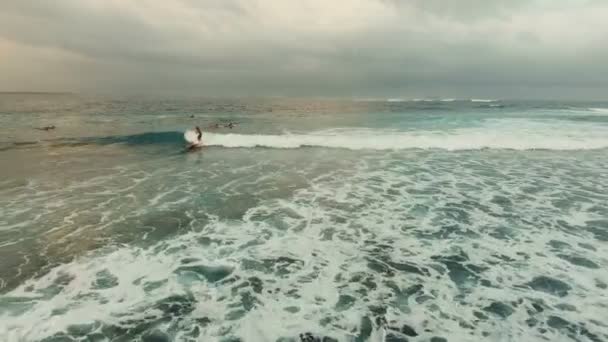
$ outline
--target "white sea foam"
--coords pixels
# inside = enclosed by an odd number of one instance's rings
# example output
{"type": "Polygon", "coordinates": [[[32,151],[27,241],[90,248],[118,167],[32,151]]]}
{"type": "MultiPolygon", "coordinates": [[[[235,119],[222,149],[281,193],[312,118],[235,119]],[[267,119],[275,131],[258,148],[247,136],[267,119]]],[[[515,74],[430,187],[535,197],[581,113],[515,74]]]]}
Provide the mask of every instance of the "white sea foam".
{"type": "Polygon", "coordinates": [[[542,149],[547,150],[582,150],[608,148],[608,127],[577,124],[555,123],[548,124],[519,120],[493,120],[485,123],[478,127],[456,129],[448,131],[427,131],[403,132],[392,130],[368,129],[342,129],[301,134],[265,135],[241,134],[224,134],[206,133],[204,139],[205,145],[233,148],[250,148],[254,147],[281,148],[319,147],[358,150],[442,149],[449,150],[505,149],[524,150],[542,149]]]}
{"type": "Polygon", "coordinates": [[[499,100],[491,99],[479,99],[473,98],[472,97],[471,102],[481,102],[485,103],[492,102],[496,102],[499,100]]]}
{"type": "Polygon", "coordinates": [[[439,99],[427,98],[415,98],[410,101],[417,102],[454,102],[459,100],[455,98],[443,98],[439,99]]]}
{"type": "Polygon", "coordinates": [[[589,108],[589,111],[596,112],[594,113],[608,114],[608,108],[589,108]]]}
{"type": "MultiPolygon", "coordinates": [[[[483,166],[480,170],[460,163],[446,164],[442,157],[435,161],[428,157],[403,160],[401,153],[370,154],[331,172],[311,173],[304,167],[310,185],[287,198],[267,200],[250,207],[240,221],[230,222],[214,218],[200,230],[164,240],[149,248],[122,246],[92,253],[56,267],[42,277],[29,280],[4,297],[13,307],[0,315],[0,341],[31,341],[102,322],[107,326],[140,329],[163,315],[173,329],[156,322],[153,328],[174,330],[173,340],[184,340],[200,318],[206,318],[211,323],[197,328],[200,340],[219,340],[229,334],[255,341],[274,341],[309,331],[346,341],[354,339],[363,316],[370,315],[370,306],[386,308],[386,321],[412,325],[425,342],[433,336],[450,336],[450,340],[479,341],[482,331],[492,334],[484,339],[491,341],[517,340],[540,341],[537,331],[526,323],[531,316],[543,321],[553,314],[569,322],[592,322],[606,313],[599,301],[603,290],[594,283],[608,279],[604,268],[589,271],[553,254],[583,255],[589,260],[605,266],[606,254],[601,243],[576,229],[558,229],[560,221],[575,227],[585,227],[586,222],[601,217],[590,208],[605,202],[603,192],[585,208],[570,200],[572,211],[556,207],[554,188],[559,186],[563,195],[583,186],[592,189],[599,186],[591,176],[577,177],[573,171],[542,162],[526,164],[526,158],[470,160],[483,166]],[[559,297],[522,286],[539,275],[561,279],[572,287],[567,296],[559,297]],[[192,265],[230,268],[235,282],[210,282],[194,272],[182,272],[179,268],[192,265]],[[172,298],[191,299],[191,309],[177,315],[163,314],[158,305],[172,298]],[[489,318],[481,321],[474,314],[497,302],[513,307],[507,318],[488,313],[489,318]],[[228,319],[243,306],[241,298],[255,298],[251,307],[239,319],[228,319]],[[100,288],[96,285],[104,274],[114,276],[116,285],[100,288]],[[419,272],[393,270],[387,263],[416,266],[419,272]],[[341,296],[355,298],[349,307],[338,308],[341,296]],[[541,192],[529,197],[529,191],[541,182],[548,182],[541,192]],[[254,292],[247,282],[257,280],[264,286],[263,291],[254,292]],[[556,241],[569,241],[563,251],[551,250],[556,241]],[[534,313],[532,303],[543,306],[545,313],[534,313]],[[565,304],[579,309],[575,312],[556,308],[565,304]],[[507,203],[495,200],[504,197],[520,200],[507,203]],[[491,177],[483,169],[502,170],[491,177]],[[592,249],[580,248],[581,243],[593,244],[592,249]],[[274,263],[268,268],[262,264],[266,259],[274,263]],[[322,319],[330,319],[332,324],[322,325],[322,319]],[[404,295],[414,287],[415,293],[404,295]]],[[[373,322],[372,337],[366,341],[380,341],[385,329],[373,322]]],[[[252,183],[245,177],[252,170],[236,170],[235,183],[252,183]]],[[[548,329],[544,336],[554,341],[563,337],[557,329],[548,329]]],[[[586,323],[591,333],[601,331],[601,325],[586,323]]],[[[583,165],[574,165],[575,170],[590,169],[583,165]]],[[[225,183],[227,188],[236,189],[234,183],[225,183]]],[[[158,174],[154,182],[167,176],[158,174]]],[[[180,312],[180,302],[173,311],[180,312]]],[[[198,165],[194,174],[201,175],[198,165]]]]}

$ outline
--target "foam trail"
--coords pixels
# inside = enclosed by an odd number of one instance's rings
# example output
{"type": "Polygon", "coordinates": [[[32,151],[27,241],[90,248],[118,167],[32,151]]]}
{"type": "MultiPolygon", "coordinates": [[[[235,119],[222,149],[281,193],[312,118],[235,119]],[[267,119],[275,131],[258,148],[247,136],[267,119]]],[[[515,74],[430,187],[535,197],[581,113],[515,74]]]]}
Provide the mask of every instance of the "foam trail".
{"type": "Polygon", "coordinates": [[[314,147],[337,148],[356,150],[440,149],[449,150],[505,149],[522,150],[582,150],[608,148],[608,128],[600,128],[577,131],[548,127],[539,131],[531,128],[479,127],[454,130],[447,132],[426,131],[408,132],[381,130],[337,130],[304,134],[262,135],[228,134],[221,134],[205,133],[204,140],[206,145],[233,148],[249,148],[258,147],[291,149],[305,147],[314,147]]]}

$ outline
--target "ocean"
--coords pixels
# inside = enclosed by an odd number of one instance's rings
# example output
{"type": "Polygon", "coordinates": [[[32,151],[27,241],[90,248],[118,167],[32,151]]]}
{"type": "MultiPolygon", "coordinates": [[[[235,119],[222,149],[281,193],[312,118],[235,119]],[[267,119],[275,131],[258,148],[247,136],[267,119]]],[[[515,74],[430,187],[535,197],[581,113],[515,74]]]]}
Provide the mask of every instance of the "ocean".
{"type": "Polygon", "coordinates": [[[83,96],[71,94],[2,94],[0,102],[0,341],[452,341],[608,341],[608,103],[485,99],[228,99],[83,96]],[[200,125],[206,147],[186,153],[183,132],[200,125]]]}

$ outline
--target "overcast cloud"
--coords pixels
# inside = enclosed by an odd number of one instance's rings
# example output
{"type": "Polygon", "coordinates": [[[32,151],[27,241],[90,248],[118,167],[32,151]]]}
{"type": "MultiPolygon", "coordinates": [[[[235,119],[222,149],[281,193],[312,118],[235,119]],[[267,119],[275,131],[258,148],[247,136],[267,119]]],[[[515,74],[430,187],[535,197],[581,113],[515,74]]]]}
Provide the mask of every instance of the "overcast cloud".
{"type": "Polygon", "coordinates": [[[608,98],[608,0],[307,0],[297,1],[275,0],[55,0],[51,1],[3,0],[0,5],[0,90],[34,90],[129,93],[184,93],[210,95],[274,95],[341,96],[555,97],[608,98]]]}

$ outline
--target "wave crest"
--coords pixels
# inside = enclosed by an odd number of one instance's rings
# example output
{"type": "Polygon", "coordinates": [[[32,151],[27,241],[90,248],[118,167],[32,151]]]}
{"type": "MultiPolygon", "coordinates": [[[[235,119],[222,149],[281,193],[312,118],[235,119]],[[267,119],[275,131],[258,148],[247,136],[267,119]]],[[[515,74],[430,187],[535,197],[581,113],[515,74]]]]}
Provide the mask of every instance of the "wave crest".
{"type": "Polygon", "coordinates": [[[307,134],[257,135],[249,134],[224,134],[206,133],[203,138],[206,145],[233,148],[250,148],[257,147],[291,149],[305,147],[337,148],[355,150],[387,150],[420,149],[467,150],[490,149],[534,150],[582,150],[608,148],[608,134],[586,134],[582,132],[578,134],[554,132],[539,133],[534,130],[494,130],[486,128],[462,129],[446,132],[404,132],[380,130],[338,130],[331,132],[315,132],[307,134]]]}
{"type": "Polygon", "coordinates": [[[588,110],[595,113],[604,114],[608,114],[608,108],[588,108],[588,110]]]}

